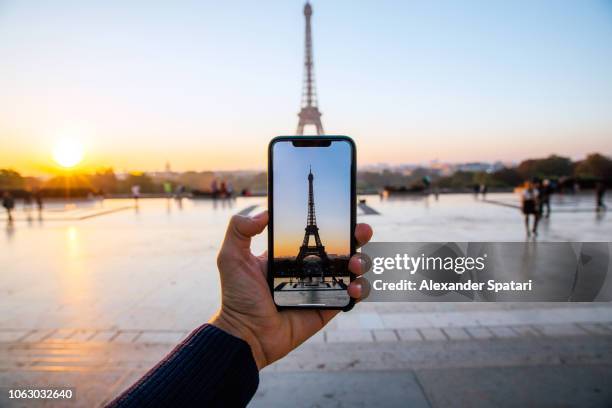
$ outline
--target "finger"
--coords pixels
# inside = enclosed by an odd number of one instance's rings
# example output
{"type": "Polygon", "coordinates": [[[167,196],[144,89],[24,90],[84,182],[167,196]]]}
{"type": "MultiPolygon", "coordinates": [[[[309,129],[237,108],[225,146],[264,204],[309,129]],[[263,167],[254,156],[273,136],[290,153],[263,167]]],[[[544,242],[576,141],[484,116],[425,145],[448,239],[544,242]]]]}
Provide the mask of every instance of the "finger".
{"type": "Polygon", "coordinates": [[[357,246],[360,247],[368,243],[371,238],[373,234],[373,231],[370,225],[364,223],[360,223],[356,225],[355,232],[355,237],[357,241],[357,246]]]}
{"type": "Polygon", "coordinates": [[[232,216],[225,235],[224,246],[236,247],[246,249],[250,248],[251,238],[256,235],[262,232],[267,225],[268,221],[268,214],[266,210],[252,217],[237,215],[232,216]]]}
{"type": "Polygon", "coordinates": [[[365,299],[369,295],[371,287],[369,281],[363,277],[359,277],[350,283],[348,290],[349,296],[354,299],[358,302],[365,299]]]}
{"type": "Polygon", "coordinates": [[[362,275],[366,273],[371,267],[372,263],[370,257],[363,253],[359,253],[352,256],[349,261],[348,267],[351,272],[356,275],[362,275]]]}

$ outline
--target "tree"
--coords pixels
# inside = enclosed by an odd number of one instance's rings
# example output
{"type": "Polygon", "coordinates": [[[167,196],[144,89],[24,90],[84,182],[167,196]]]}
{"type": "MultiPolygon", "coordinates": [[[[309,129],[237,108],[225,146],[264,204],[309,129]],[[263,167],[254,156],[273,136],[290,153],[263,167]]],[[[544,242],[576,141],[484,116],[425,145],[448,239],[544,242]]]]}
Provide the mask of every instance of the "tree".
{"type": "Polygon", "coordinates": [[[498,170],[492,174],[492,178],[497,181],[506,186],[510,186],[514,187],[520,185],[523,180],[521,176],[515,168],[503,168],[498,170]]]}
{"type": "Polygon", "coordinates": [[[447,177],[443,177],[438,180],[438,186],[442,188],[469,188],[475,184],[475,175],[476,173],[468,171],[458,171],[447,177]]]}
{"type": "Polygon", "coordinates": [[[569,176],[573,174],[573,164],[571,159],[555,155],[552,155],[543,159],[529,159],[520,163],[517,169],[522,178],[526,180],[536,177],[541,178],[555,178],[565,176],[569,176]]]}
{"type": "Polygon", "coordinates": [[[107,194],[117,192],[118,186],[118,181],[116,176],[112,168],[99,169],[95,174],[89,176],[92,188],[97,192],[101,191],[107,194]]]}
{"type": "Polygon", "coordinates": [[[150,176],[145,173],[139,172],[132,172],[120,183],[121,191],[126,192],[130,192],[132,186],[136,185],[140,186],[140,191],[143,193],[156,193],[162,191],[162,187],[154,183],[150,176]]]}
{"type": "Polygon", "coordinates": [[[9,169],[0,169],[0,188],[5,189],[23,189],[25,185],[24,178],[17,172],[13,170],[9,169]]]}
{"type": "Polygon", "coordinates": [[[587,178],[595,178],[603,180],[608,180],[612,179],[612,159],[598,153],[594,153],[588,155],[585,159],[576,163],[574,173],[576,177],[587,178]]]}

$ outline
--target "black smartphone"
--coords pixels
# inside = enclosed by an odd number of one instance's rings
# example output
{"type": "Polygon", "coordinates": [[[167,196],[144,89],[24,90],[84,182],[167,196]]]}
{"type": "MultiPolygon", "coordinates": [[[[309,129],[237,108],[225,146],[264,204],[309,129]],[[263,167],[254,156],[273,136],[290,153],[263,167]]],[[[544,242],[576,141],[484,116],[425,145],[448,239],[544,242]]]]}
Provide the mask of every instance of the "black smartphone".
{"type": "Polygon", "coordinates": [[[269,214],[268,237],[268,280],[275,304],[280,308],[352,309],[354,303],[346,289],[355,276],[348,270],[348,262],[356,249],[354,234],[356,219],[356,148],[352,139],[345,136],[281,136],[273,139],[269,144],[268,159],[268,206],[269,214]]]}

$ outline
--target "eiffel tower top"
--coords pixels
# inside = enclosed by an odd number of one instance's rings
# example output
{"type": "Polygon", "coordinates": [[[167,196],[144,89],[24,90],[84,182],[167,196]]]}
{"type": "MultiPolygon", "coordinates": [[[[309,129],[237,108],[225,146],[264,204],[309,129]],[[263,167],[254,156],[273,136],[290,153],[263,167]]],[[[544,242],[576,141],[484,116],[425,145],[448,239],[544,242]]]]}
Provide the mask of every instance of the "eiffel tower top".
{"type": "Polygon", "coordinates": [[[305,125],[311,125],[315,126],[317,135],[322,135],[324,132],[321,120],[321,114],[318,108],[316,88],[315,83],[313,63],[312,40],[311,17],[313,12],[312,7],[308,1],[304,6],[305,26],[305,47],[304,70],[304,75],[301,105],[301,110],[298,115],[299,121],[296,133],[303,136],[305,125]]]}

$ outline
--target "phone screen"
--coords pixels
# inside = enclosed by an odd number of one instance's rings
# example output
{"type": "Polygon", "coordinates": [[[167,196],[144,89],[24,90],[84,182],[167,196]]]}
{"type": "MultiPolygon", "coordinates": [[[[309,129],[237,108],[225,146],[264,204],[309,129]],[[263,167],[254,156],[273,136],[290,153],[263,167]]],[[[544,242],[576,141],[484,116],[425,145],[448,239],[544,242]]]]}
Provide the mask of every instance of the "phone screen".
{"type": "Polygon", "coordinates": [[[279,306],[318,307],[345,307],[351,301],[346,289],[351,279],[347,264],[352,252],[352,204],[354,147],[351,141],[343,139],[314,143],[285,140],[275,141],[271,149],[272,170],[272,212],[271,267],[274,302],[279,306]]]}

